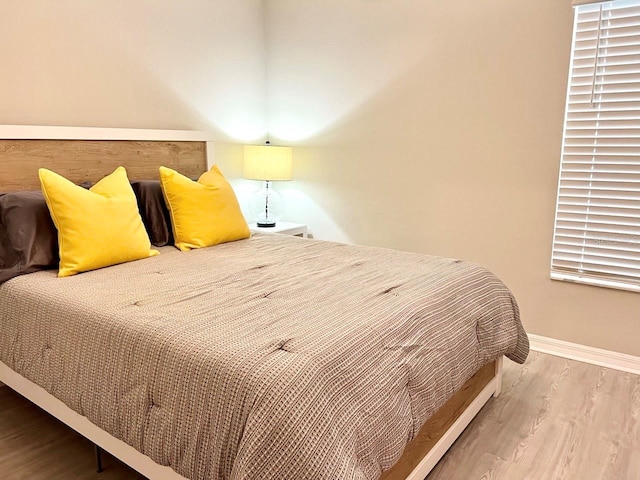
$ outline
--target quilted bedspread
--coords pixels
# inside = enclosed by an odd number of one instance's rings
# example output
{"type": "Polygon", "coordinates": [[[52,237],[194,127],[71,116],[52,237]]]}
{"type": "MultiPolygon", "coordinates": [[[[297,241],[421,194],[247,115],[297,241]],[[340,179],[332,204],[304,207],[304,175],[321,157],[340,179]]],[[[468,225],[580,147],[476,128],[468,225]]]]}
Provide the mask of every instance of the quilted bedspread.
{"type": "Polygon", "coordinates": [[[528,354],[528,341],[520,322],[517,305],[508,289],[493,274],[476,265],[452,259],[284,236],[257,234],[253,238],[184,253],[168,246],[159,256],[60,279],[51,270],[17,277],[0,286],[0,360],[18,373],[35,382],[94,423],[160,463],[193,480],[208,479],[374,479],[393,465],[420,427],[478,368],[504,354],[520,363],[528,354]]]}

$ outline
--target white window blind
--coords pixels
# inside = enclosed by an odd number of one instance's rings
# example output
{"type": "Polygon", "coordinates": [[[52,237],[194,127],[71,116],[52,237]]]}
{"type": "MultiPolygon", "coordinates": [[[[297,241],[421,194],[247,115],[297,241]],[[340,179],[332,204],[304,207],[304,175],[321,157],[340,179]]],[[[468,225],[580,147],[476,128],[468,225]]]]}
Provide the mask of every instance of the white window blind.
{"type": "Polygon", "coordinates": [[[551,271],[551,278],[640,291],[640,0],[618,0],[607,2],[576,6],[570,77],[568,90],[554,235],[551,271]]]}

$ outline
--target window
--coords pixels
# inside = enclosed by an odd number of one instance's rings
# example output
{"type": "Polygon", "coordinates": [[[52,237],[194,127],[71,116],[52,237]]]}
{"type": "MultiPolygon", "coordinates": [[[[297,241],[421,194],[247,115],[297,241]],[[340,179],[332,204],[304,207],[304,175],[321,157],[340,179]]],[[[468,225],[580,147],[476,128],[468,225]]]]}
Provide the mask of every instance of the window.
{"type": "Polygon", "coordinates": [[[640,291],[640,0],[620,0],[596,3],[585,0],[575,0],[575,22],[565,120],[552,256],[551,278],[640,291]]]}

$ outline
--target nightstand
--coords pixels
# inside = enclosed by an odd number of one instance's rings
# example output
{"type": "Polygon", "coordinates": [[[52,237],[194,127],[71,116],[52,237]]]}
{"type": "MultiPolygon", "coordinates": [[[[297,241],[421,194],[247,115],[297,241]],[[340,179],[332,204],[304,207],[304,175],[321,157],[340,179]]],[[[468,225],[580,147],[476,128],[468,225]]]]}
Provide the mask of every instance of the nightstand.
{"type": "Polygon", "coordinates": [[[305,237],[306,239],[308,233],[308,229],[307,225],[303,224],[294,223],[288,222],[278,221],[275,227],[259,227],[254,223],[249,224],[250,229],[252,232],[265,233],[274,233],[297,236],[305,237]]]}

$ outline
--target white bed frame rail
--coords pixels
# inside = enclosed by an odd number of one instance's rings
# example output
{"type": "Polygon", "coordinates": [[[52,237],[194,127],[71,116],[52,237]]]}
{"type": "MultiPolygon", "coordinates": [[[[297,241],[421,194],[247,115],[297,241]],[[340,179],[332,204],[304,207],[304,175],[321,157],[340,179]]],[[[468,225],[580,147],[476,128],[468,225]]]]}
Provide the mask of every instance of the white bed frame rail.
{"type": "MultiPolygon", "coordinates": [[[[162,466],[156,463],[150,458],[92,423],[85,417],[75,412],[41,387],[12,370],[4,363],[0,361],[0,381],[79,433],[99,447],[113,455],[132,468],[148,478],[155,480],[188,480],[166,466],[162,466]]],[[[407,480],[423,480],[434,467],[490,398],[500,394],[502,373],[503,356],[496,361],[496,369],[494,377],[440,439],[407,478],[407,480]]]]}
{"type": "Polygon", "coordinates": [[[75,412],[41,387],[12,370],[4,363],[0,361],[0,381],[79,433],[99,447],[113,455],[132,468],[150,479],[167,480],[188,480],[168,467],[159,465],[147,456],[139,452],[132,447],[108,433],[91,422],[85,417],[75,412]]]}
{"type": "Polygon", "coordinates": [[[475,417],[490,398],[499,396],[501,392],[503,361],[504,357],[500,356],[496,361],[495,375],[479,394],[444,434],[411,473],[406,480],[423,480],[435,466],[475,417]]]}

